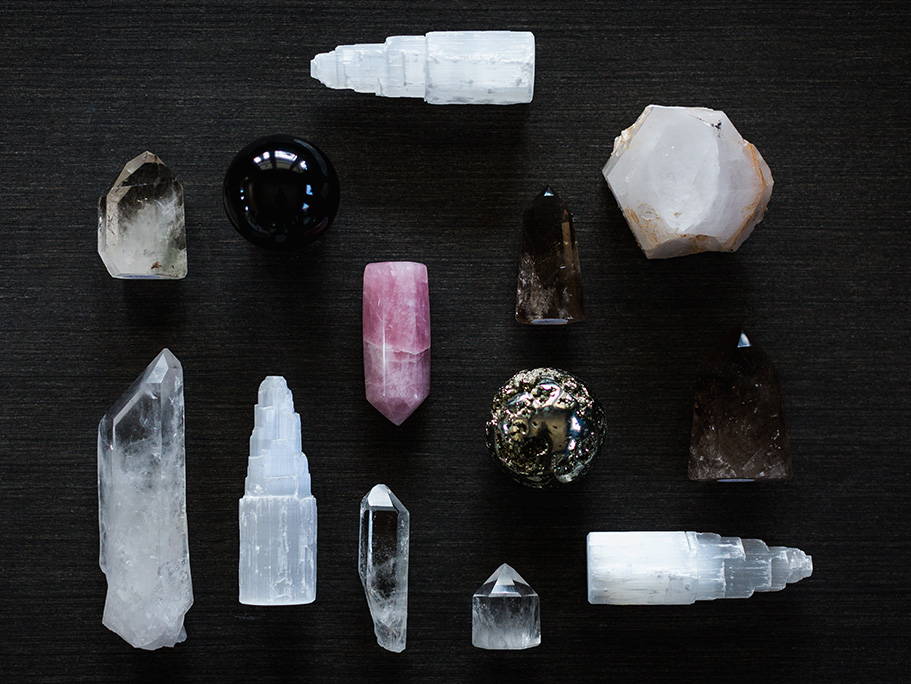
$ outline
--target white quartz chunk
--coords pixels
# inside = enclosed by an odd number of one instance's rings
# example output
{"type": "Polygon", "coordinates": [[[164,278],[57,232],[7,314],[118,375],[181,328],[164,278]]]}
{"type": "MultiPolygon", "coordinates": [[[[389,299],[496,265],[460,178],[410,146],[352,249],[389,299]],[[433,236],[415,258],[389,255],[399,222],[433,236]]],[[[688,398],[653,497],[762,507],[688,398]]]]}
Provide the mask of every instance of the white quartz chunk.
{"type": "Polygon", "coordinates": [[[615,139],[612,155],[603,169],[603,174],[640,247],[648,258],[666,258],[706,251],[734,251],[748,238],[756,224],[761,221],[772,192],[773,181],[769,168],[755,146],[744,140],[723,112],[704,108],[648,105],[634,124],[615,139]]]}
{"type": "Polygon", "coordinates": [[[185,641],[184,616],[194,602],[189,562],[185,491],[184,405],[182,367],[177,358],[166,348],[151,363],[101,420],[98,429],[98,490],[99,500],[100,566],[107,579],[107,592],[102,623],[136,648],[152,650],[185,641]]]}
{"type": "Polygon", "coordinates": [[[812,558],[799,549],[786,547],[768,547],[761,540],[724,537],[709,533],[676,531],[672,532],[592,532],[587,537],[588,599],[591,604],[691,604],[698,600],[711,600],[721,598],[748,598],[755,592],[777,591],[812,574],[812,558]]]}
{"type": "Polygon", "coordinates": [[[540,611],[539,596],[512,567],[503,563],[472,596],[472,643],[474,647],[491,650],[520,650],[538,646],[541,642],[540,611]]]}
{"type": "Polygon", "coordinates": [[[359,573],[373,622],[378,645],[392,652],[403,652],[406,646],[407,626],[408,582],[410,518],[408,510],[385,484],[377,484],[363,499],[360,506],[359,573]]]}
{"type": "Polygon", "coordinates": [[[120,279],[179,279],[187,276],[186,238],[183,188],[172,172],[156,154],[146,151],[128,162],[108,192],[98,200],[98,252],[111,276],[120,279]]]}
{"type": "Polygon", "coordinates": [[[250,451],[244,496],[239,501],[240,552],[239,557],[239,599],[241,603],[253,605],[287,605],[312,603],[316,596],[317,506],[311,491],[307,457],[302,453],[300,416],[294,411],[293,396],[282,376],[268,376],[260,385],[257,405],[254,409],[254,427],[250,440],[250,451]]]}
{"type": "Polygon", "coordinates": [[[535,44],[533,33],[510,31],[448,31],[428,33],[424,36],[392,36],[383,43],[340,45],[333,51],[316,55],[311,62],[311,76],[332,89],[347,89],[389,97],[416,97],[432,104],[514,104],[531,102],[534,88],[535,44]]]}

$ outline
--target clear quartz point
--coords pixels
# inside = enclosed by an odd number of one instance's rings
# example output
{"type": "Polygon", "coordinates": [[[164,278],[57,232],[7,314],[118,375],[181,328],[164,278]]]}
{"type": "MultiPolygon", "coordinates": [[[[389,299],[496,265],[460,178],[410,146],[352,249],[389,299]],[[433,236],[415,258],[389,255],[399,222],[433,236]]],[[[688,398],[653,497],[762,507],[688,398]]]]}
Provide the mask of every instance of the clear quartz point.
{"type": "Polygon", "coordinates": [[[185,641],[184,617],[194,601],[190,571],[185,496],[185,458],[183,377],[181,363],[165,348],[101,420],[98,427],[98,485],[100,548],[99,563],[107,581],[107,592],[102,623],[136,648],[152,650],[185,641]]]}
{"type": "Polygon", "coordinates": [[[540,612],[539,596],[512,567],[503,563],[474,594],[472,600],[472,643],[474,647],[491,650],[520,650],[535,647],[541,643],[540,612]]]}
{"type": "Polygon", "coordinates": [[[290,605],[312,603],[316,596],[317,506],[311,491],[307,457],[302,453],[300,416],[294,411],[293,396],[283,376],[269,376],[260,384],[258,402],[254,409],[254,427],[250,440],[250,453],[244,494],[239,503],[240,552],[239,557],[239,599],[241,603],[253,605],[290,605]]]}
{"type": "Polygon", "coordinates": [[[362,500],[360,507],[359,573],[373,622],[377,641],[380,646],[392,652],[402,652],[406,648],[410,519],[409,512],[386,485],[377,483],[362,500]]]}
{"type": "Polygon", "coordinates": [[[187,276],[186,238],[183,188],[172,172],[157,155],[147,151],[130,160],[107,193],[100,198],[98,204],[98,253],[112,277],[120,279],[181,279],[187,276]]]}
{"type": "Polygon", "coordinates": [[[690,604],[696,601],[724,598],[748,598],[755,592],[777,591],[812,574],[812,558],[799,549],[786,547],[769,547],[760,540],[735,537],[722,537],[716,534],[677,531],[673,532],[593,532],[588,535],[588,601],[593,604],[690,604]]]}

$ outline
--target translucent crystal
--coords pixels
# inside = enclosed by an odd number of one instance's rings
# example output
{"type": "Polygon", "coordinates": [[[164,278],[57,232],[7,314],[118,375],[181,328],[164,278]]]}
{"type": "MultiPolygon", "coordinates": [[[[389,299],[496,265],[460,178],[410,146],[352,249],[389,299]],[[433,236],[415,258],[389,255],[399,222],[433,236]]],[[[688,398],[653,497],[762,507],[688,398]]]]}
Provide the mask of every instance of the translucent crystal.
{"type": "Polygon", "coordinates": [[[408,511],[386,485],[380,484],[374,486],[360,504],[359,574],[373,621],[378,644],[389,651],[402,652],[406,647],[410,516],[408,511]]]}
{"type": "Polygon", "coordinates": [[[109,191],[98,200],[98,252],[111,277],[123,279],[180,279],[187,275],[186,241],[183,188],[169,168],[155,154],[146,151],[127,163],[109,191]]]}
{"type": "Polygon", "coordinates": [[[767,547],[761,540],[724,537],[710,533],[676,531],[672,532],[593,532],[588,535],[588,601],[593,604],[691,604],[698,600],[711,600],[719,598],[748,598],[755,592],[777,591],[812,574],[812,558],[799,549],[786,547],[767,547]]]}
{"type": "Polygon", "coordinates": [[[184,410],[182,367],[177,358],[165,348],[100,421],[98,429],[98,470],[100,565],[107,579],[107,593],[102,623],[135,647],[151,650],[185,641],[184,616],[194,602],[189,563],[185,492],[184,410]]]}
{"type": "Polygon", "coordinates": [[[316,596],[317,506],[311,491],[307,457],[302,453],[300,416],[294,411],[293,396],[282,376],[267,376],[260,385],[257,405],[254,409],[254,428],[251,436],[245,492],[239,503],[240,552],[239,557],[239,599],[241,603],[255,605],[287,605],[312,603],[316,596]]]}
{"type": "Polygon", "coordinates": [[[539,596],[512,567],[503,563],[472,596],[472,643],[475,647],[493,650],[519,650],[538,646],[541,642],[539,596]]]}
{"type": "Polygon", "coordinates": [[[648,258],[666,258],[706,251],[733,251],[739,248],[763,217],[772,192],[773,180],[769,168],[757,149],[743,138],[724,112],[700,107],[671,107],[648,105],[634,124],[615,139],[611,156],[603,169],[603,174],[640,247],[648,258]]]}
{"type": "Polygon", "coordinates": [[[511,31],[447,31],[428,33],[424,36],[392,36],[383,43],[342,45],[329,52],[316,55],[311,62],[311,76],[332,89],[347,89],[389,97],[420,97],[431,104],[504,104],[527,103],[532,101],[534,86],[535,45],[533,33],[511,31]]]}

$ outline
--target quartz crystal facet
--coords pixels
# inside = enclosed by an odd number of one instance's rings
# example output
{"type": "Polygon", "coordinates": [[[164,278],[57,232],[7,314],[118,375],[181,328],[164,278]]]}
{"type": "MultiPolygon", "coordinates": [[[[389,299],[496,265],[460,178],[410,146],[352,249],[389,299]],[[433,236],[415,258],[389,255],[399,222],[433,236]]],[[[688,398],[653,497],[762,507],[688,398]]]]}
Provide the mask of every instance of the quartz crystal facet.
{"type": "Polygon", "coordinates": [[[101,420],[98,429],[98,474],[100,566],[107,579],[107,592],[102,623],[136,648],[152,650],[185,641],[184,617],[194,601],[190,571],[185,496],[185,462],[183,376],[180,361],[166,348],[151,363],[101,420]]]}
{"type": "Polygon", "coordinates": [[[311,142],[291,135],[273,135],[256,140],[237,153],[227,170],[223,185],[223,197],[226,214],[240,234],[253,243],[262,247],[279,250],[296,250],[319,239],[331,224],[338,210],[340,193],[338,177],[328,157],[311,142]]]}
{"type": "Polygon", "coordinates": [[[240,552],[239,557],[239,599],[241,603],[253,605],[289,605],[312,603],[316,595],[317,506],[311,491],[307,457],[302,453],[300,416],[294,411],[293,396],[282,376],[267,376],[260,386],[257,406],[254,410],[254,427],[250,440],[250,453],[244,494],[239,503],[240,552]]]}
{"type": "Polygon", "coordinates": [[[566,204],[547,186],[534,200],[524,214],[522,246],[517,287],[516,320],[521,323],[541,325],[560,325],[584,320],[581,271],[572,214],[566,204]]]}
{"type": "Polygon", "coordinates": [[[786,547],[769,547],[760,540],[725,537],[710,533],[674,531],[670,532],[592,532],[587,536],[588,599],[591,604],[691,604],[696,601],[723,598],[748,598],[755,592],[777,591],[812,574],[812,558],[799,549],[786,547]]]}
{"type": "Polygon", "coordinates": [[[535,52],[534,36],[529,32],[501,31],[446,31],[428,33],[424,36],[392,36],[383,43],[342,45],[329,52],[316,55],[311,62],[311,76],[332,89],[347,89],[389,97],[416,97],[432,104],[511,104],[531,102],[534,90],[535,52]]]}
{"type": "Polygon", "coordinates": [[[403,652],[406,645],[407,625],[409,543],[410,518],[409,512],[386,485],[378,484],[361,500],[360,511],[359,559],[359,573],[374,626],[377,641],[380,646],[392,652],[403,652]]]}
{"type": "Polygon", "coordinates": [[[491,650],[520,650],[535,647],[541,644],[540,604],[538,595],[512,567],[503,563],[474,594],[472,600],[472,643],[474,647],[491,650]]]}
{"type": "Polygon", "coordinates": [[[602,444],[605,424],[603,409],[584,384],[576,377],[564,371],[551,368],[538,368],[517,373],[495,394],[487,427],[487,445],[493,460],[515,480],[530,487],[542,488],[576,481],[587,473],[602,444]]]}
{"type": "Polygon", "coordinates": [[[366,399],[395,425],[403,423],[428,396],[430,389],[430,322],[428,274],[425,264],[410,262],[379,262],[366,265],[363,280],[363,346],[366,399]]]}
{"type": "Polygon", "coordinates": [[[787,428],[784,420],[780,385],[772,362],[744,331],[738,328],[727,333],[718,349],[711,354],[701,375],[695,395],[688,472],[690,480],[733,482],[788,479],[792,476],[792,467],[787,428]]]}
{"type": "Polygon", "coordinates": [[[771,195],[773,182],[769,168],[755,146],[743,139],[724,112],[698,107],[669,107],[648,105],[634,124],[615,139],[612,155],[603,169],[603,173],[640,247],[648,258],[666,258],[706,251],[734,251],[747,239],[755,226],[762,218],[771,195]]]}
{"type": "Polygon", "coordinates": [[[120,279],[179,279],[187,276],[186,238],[183,189],[171,170],[154,154],[147,151],[129,161],[108,192],[98,200],[98,252],[110,275],[120,279]]]}

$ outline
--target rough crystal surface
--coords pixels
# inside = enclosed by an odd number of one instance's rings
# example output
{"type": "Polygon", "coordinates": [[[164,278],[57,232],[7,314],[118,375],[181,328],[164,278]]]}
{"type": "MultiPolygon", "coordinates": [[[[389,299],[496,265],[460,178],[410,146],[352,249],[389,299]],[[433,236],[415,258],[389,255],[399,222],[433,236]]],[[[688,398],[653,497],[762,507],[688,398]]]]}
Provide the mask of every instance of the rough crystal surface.
{"type": "Polygon", "coordinates": [[[773,182],[769,168],[755,146],[744,140],[724,112],[698,107],[669,107],[648,105],[634,124],[615,139],[612,155],[603,169],[603,174],[642,250],[648,258],[666,258],[706,251],[734,251],[745,241],[762,218],[771,195],[773,182]]]}
{"type": "Polygon", "coordinates": [[[538,368],[517,373],[495,394],[486,428],[488,449],[495,462],[515,480],[527,486],[540,488],[574,482],[587,473],[603,442],[605,422],[603,409],[585,385],[576,377],[562,370],[550,368],[538,368]]]}
{"type": "Polygon", "coordinates": [[[472,596],[472,643],[475,647],[492,650],[519,650],[535,647],[541,643],[540,604],[538,595],[512,567],[503,563],[472,596]]]}
{"type": "Polygon", "coordinates": [[[403,652],[406,646],[407,623],[409,544],[410,520],[409,512],[386,485],[379,484],[374,486],[363,499],[360,506],[359,573],[374,626],[377,641],[380,646],[392,652],[403,652]]]}
{"type": "Polygon", "coordinates": [[[584,320],[583,296],[579,252],[571,213],[565,203],[547,186],[533,201],[523,216],[522,247],[517,285],[516,320],[521,323],[540,325],[560,325],[584,320]]]}
{"type": "Polygon", "coordinates": [[[98,429],[98,492],[99,500],[100,566],[106,577],[108,587],[102,623],[136,648],[152,650],[185,641],[184,616],[194,602],[189,561],[185,492],[184,406],[182,367],[177,358],[166,348],[151,363],[101,420],[98,429]]]}
{"type": "Polygon", "coordinates": [[[332,89],[347,89],[389,97],[420,97],[431,104],[511,104],[532,102],[534,86],[535,48],[534,36],[529,32],[501,31],[449,31],[428,33],[424,36],[394,36],[386,39],[385,43],[342,45],[329,52],[316,55],[311,62],[311,76],[332,89]]]}
{"type": "Polygon", "coordinates": [[[363,346],[366,399],[378,410],[397,426],[404,422],[427,397],[430,390],[430,319],[428,274],[425,264],[410,262],[378,262],[366,265],[363,281],[363,346]]]}
{"type": "Polygon", "coordinates": [[[812,574],[812,558],[799,549],[786,547],[769,547],[760,540],[725,537],[710,533],[675,531],[671,532],[591,532],[587,539],[588,585],[588,601],[593,604],[690,604],[696,601],[723,598],[748,598],[755,592],[777,591],[812,574]]]}
{"type": "Polygon", "coordinates": [[[250,450],[244,496],[239,501],[240,549],[239,560],[239,599],[241,603],[255,605],[293,605],[314,602],[316,594],[317,506],[311,491],[307,457],[302,453],[300,416],[294,411],[293,396],[282,376],[267,376],[260,385],[257,405],[254,410],[254,427],[250,440],[250,450]]]}
{"type": "Polygon", "coordinates": [[[792,467],[787,428],[784,420],[780,385],[772,362],[744,331],[738,328],[727,333],[718,348],[711,354],[700,377],[695,395],[689,459],[688,475],[691,480],[727,482],[744,482],[758,480],[780,480],[791,478],[792,467]]]}
{"type": "Polygon", "coordinates": [[[183,189],[171,170],[155,155],[147,150],[127,163],[109,191],[98,200],[98,252],[111,277],[123,279],[180,279],[187,275],[186,239],[183,189]]]}

